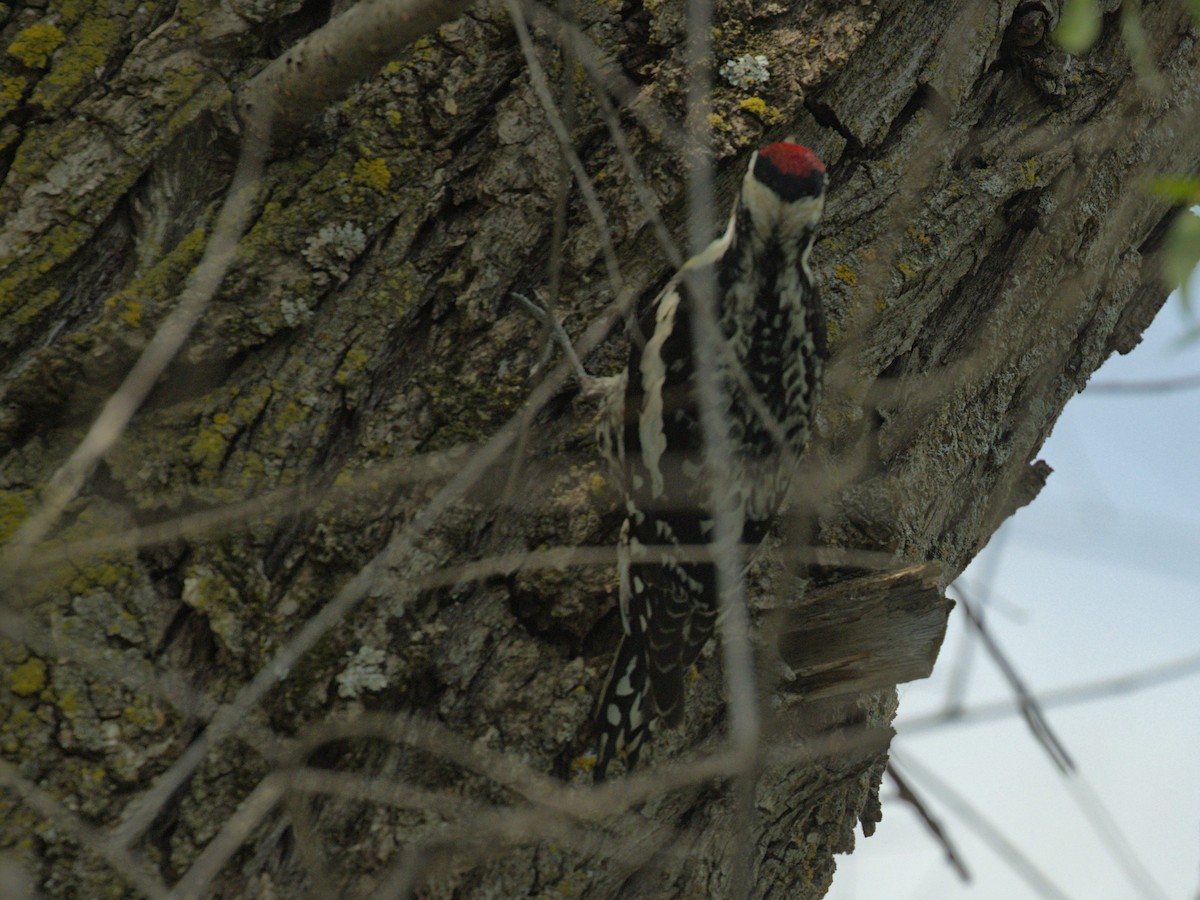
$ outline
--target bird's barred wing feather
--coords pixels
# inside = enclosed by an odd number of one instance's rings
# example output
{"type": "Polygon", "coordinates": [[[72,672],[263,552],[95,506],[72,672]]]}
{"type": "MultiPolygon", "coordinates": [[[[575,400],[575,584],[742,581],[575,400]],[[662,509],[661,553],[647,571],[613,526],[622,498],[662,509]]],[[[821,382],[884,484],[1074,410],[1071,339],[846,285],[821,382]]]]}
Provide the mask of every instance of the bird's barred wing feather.
{"type": "MultiPolygon", "coordinates": [[[[677,725],[683,714],[683,676],[711,635],[716,615],[715,574],[709,562],[684,562],[676,547],[697,547],[711,541],[707,491],[699,471],[703,464],[703,439],[693,387],[692,339],[685,285],[677,278],[644,310],[641,325],[648,338],[631,370],[624,398],[624,417],[614,424],[621,436],[609,438],[610,445],[623,447],[627,514],[619,549],[621,611],[625,633],[604,692],[600,711],[602,745],[598,769],[601,776],[613,754],[624,751],[628,762],[635,760],[647,728],[655,717],[677,725]]],[[[712,272],[699,271],[696,276],[713,278],[712,272]]]]}

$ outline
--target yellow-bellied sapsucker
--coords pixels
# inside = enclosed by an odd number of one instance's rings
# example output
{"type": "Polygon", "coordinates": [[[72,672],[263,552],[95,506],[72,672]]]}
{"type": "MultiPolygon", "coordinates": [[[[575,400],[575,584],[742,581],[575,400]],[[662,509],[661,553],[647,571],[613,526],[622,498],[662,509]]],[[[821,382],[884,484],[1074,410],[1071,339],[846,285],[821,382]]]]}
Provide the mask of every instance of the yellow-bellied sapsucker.
{"type": "Polygon", "coordinates": [[[823,164],[810,149],[793,143],[772,143],[753,155],[725,234],[688,262],[639,317],[644,343],[633,341],[628,369],[619,380],[604,444],[623,488],[627,509],[618,550],[623,634],[598,711],[599,746],[594,775],[599,781],[618,752],[632,769],[651,724],[659,717],[673,726],[683,719],[683,678],[712,634],[719,606],[715,565],[673,548],[700,547],[715,540],[710,488],[714,477],[702,434],[693,333],[694,302],[687,286],[702,278],[711,288],[722,339],[711,360],[722,384],[732,470],[721,473],[731,491],[742,543],[752,548],[760,544],[785,494],[797,462],[808,441],[826,353],[825,315],[807,262],[822,209],[827,178],[823,164]]]}

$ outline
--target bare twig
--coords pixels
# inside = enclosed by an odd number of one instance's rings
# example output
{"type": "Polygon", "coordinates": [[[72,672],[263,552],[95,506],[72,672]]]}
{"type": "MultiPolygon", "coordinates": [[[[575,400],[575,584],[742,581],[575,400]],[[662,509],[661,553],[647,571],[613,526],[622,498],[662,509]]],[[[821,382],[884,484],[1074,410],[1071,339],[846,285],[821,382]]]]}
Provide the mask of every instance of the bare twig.
{"type": "Polygon", "coordinates": [[[1087,386],[1084,396],[1095,394],[1109,394],[1131,396],[1158,393],[1171,393],[1192,390],[1200,388],[1200,374],[1167,379],[1135,381],[1101,381],[1087,386]]]}
{"type": "Polygon", "coordinates": [[[953,812],[973,831],[1039,896],[1053,900],[1068,900],[1068,895],[1061,890],[991,822],[970,802],[927,768],[904,755],[903,759],[893,748],[891,756],[893,761],[899,763],[905,771],[912,773],[930,795],[935,797],[953,812]]]}
{"type": "Polygon", "coordinates": [[[638,84],[624,74],[621,65],[593,42],[577,25],[567,22],[546,7],[531,0],[525,0],[525,12],[532,21],[549,33],[560,31],[568,36],[573,43],[573,51],[593,81],[611,93],[624,110],[628,111],[673,152],[679,154],[686,153],[687,136],[676,121],[661,110],[638,84]]]}
{"type": "MultiPolygon", "coordinates": [[[[523,0],[524,13],[540,27],[556,34],[568,62],[582,62],[594,87],[593,96],[600,108],[610,137],[620,156],[628,176],[667,261],[676,270],[683,264],[684,257],[662,218],[657,200],[632,153],[627,136],[609,95],[615,79],[620,79],[621,92],[629,96],[636,96],[637,87],[620,76],[618,67],[601,52],[563,11],[559,11],[556,22],[554,13],[531,0],[523,0]]],[[[653,120],[656,131],[675,131],[674,126],[661,111],[654,110],[653,120]]]]}
{"type": "Polygon", "coordinates": [[[894,760],[887,765],[886,772],[896,785],[901,799],[909,804],[937,843],[942,846],[948,862],[962,881],[968,884],[971,880],[970,871],[961,855],[950,839],[940,821],[929,808],[918,796],[908,782],[901,774],[894,760]]]}
{"type": "Polygon", "coordinates": [[[472,4],[472,0],[359,0],[342,14],[303,39],[265,67],[249,83],[242,97],[243,114],[251,128],[262,113],[272,116],[274,140],[284,142],[294,139],[312,117],[343,95],[355,83],[371,75],[413,41],[463,14],[472,4]]]}
{"type": "Polygon", "coordinates": [[[613,296],[621,296],[624,292],[624,281],[616,255],[607,219],[588,174],[573,146],[569,132],[558,111],[544,70],[535,52],[521,3],[516,0],[506,0],[529,71],[531,84],[541,104],[573,176],[580,190],[590,217],[598,232],[599,240],[613,296]]]}
{"type": "MultiPolygon", "coordinates": [[[[733,493],[728,474],[734,471],[728,426],[726,390],[715,362],[723,341],[717,320],[716,286],[709,279],[692,277],[686,285],[691,301],[696,393],[698,398],[707,476],[711,479],[709,502],[714,523],[713,536],[721,641],[729,711],[731,748],[739,763],[734,789],[735,814],[729,892],[732,897],[748,897],[751,891],[754,838],[754,800],[761,727],[742,571],[741,524],[731,504],[733,493]]],[[[711,89],[712,0],[689,0],[687,7],[687,68],[689,87],[687,98],[688,242],[690,254],[698,255],[714,237],[716,199],[713,185],[708,114],[711,89]]]]}
{"type": "Polygon", "coordinates": [[[1044,747],[1066,782],[1077,804],[1085,814],[1085,819],[1108,849],[1114,859],[1141,896],[1157,900],[1166,896],[1134,851],[1131,844],[1088,781],[1078,769],[1061,741],[1050,727],[1039,699],[1030,692],[990,632],[986,630],[971,603],[963,596],[963,607],[969,621],[976,629],[985,647],[1016,694],[1022,714],[1035,738],[1044,747]]]}
{"type": "Polygon", "coordinates": [[[29,554],[21,570],[31,575],[63,565],[79,565],[82,560],[115,551],[137,549],[165,543],[185,537],[199,537],[221,531],[227,534],[285,509],[292,516],[318,507],[338,504],[378,494],[384,488],[410,484],[421,484],[449,479],[476,446],[462,445],[447,450],[414,457],[403,457],[387,463],[362,469],[330,486],[321,485],[317,479],[305,479],[246,500],[145,525],[62,542],[47,542],[29,554]]]}
{"type": "MultiPolygon", "coordinates": [[[[1166,683],[1200,676],[1200,654],[1181,658],[1161,665],[1133,671],[1109,678],[1096,680],[1058,689],[1040,692],[1035,696],[1042,709],[1106,700],[1127,693],[1150,689],[1166,683]]],[[[1022,713],[1019,700],[1012,699],[970,707],[947,707],[938,713],[900,720],[899,731],[906,735],[957,725],[967,725],[988,722],[1022,713]]]]}
{"type": "Polygon", "coordinates": [[[208,895],[207,888],[227,861],[250,836],[265,817],[281,799],[287,786],[288,774],[284,772],[275,772],[263,779],[252,793],[244,800],[218,833],[207,845],[169,894],[170,900],[198,900],[208,895]]]}
{"type": "Polygon", "coordinates": [[[1005,653],[986,626],[973,604],[966,596],[961,585],[957,585],[957,591],[960,595],[963,609],[969,623],[979,636],[984,646],[1016,695],[1022,714],[1034,738],[1043,746],[1051,760],[1064,776],[1076,770],[1075,764],[1061,741],[1050,726],[1037,698],[1028,688],[1005,653]]]}
{"type": "Polygon", "coordinates": [[[1079,771],[1066,779],[1069,791],[1083,814],[1084,819],[1104,844],[1138,895],[1147,900],[1167,900],[1168,895],[1158,883],[1147,866],[1141,861],[1128,838],[1098,792],[1079,771]]]}

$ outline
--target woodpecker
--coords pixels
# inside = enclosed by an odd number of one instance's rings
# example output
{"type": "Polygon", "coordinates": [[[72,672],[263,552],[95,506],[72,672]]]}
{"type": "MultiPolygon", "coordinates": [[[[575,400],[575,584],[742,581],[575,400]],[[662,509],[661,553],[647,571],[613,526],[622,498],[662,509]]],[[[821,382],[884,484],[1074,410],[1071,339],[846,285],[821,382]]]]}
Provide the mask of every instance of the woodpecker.
{"type": "Polygon", "coordinates": [[[809,265],[809,255],[825,200],[825,166],[809,148],[790,142],[766,145],[752,156],[724,234],[687,262],[638,317],[643,341],[632,341],[628,368],[617,380],[600,440],[625,499],[625,517],[618,544],[619,593],[623,633],[597,712],[599,739],[594,777],[602,781],[612,760],[622,754],[627,771],[632,771],[650,727],[659,719],[676,726],[684,714],[683,680],[713,632],[718,610],[715,565],[678,548],[702,547],[714,540],[714,515],[710,507],[713,476],[701,427],[692,323],[698,283],[713,297],[721,344],[710,356],[722,384],[732,470],[722,472],[747,556],[761,542],[784,497],[799,458],[809,440],[827,350],[824,313],[809,265]]]}

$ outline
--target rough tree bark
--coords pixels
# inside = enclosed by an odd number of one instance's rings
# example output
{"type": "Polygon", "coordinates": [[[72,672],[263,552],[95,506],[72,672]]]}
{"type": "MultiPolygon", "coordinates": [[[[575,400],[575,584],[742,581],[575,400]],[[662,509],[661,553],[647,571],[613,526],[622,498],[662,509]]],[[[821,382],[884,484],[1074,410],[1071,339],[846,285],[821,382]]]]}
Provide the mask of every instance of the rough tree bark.
{"type": "MultiPolygon", "coordinates": [[[[658,288],[671,268],[605,121],[603,105],[618,104],[620,129],[672,233],[682,235],[684,185],[674,133],[686,92],[684,3],[578,2],[583,39],[565,65],[552,17],[534,15],[538,56],[558,88],[573,142],[603,209],[606,238],[576,187],[566,192],[562,252],[551,251],[564,167],[503,3],[481,2],[386,65],[270,160],[235,261],[196,333],[52,534],[3,585],[0,835],[47,896],[153,895],[178,882],[180,896],[368,896],[414,888],[426,896],[720,896],[731,892],[733,808],[718,754],[724,730],[719,654],[708,660],[689,694],[686,725],[655,740],[637,798],[617,786],[598,800],[561,793],[551,779],[579,780],[592,708],[618,631],[612,558],[568,566],[545,547],[612,547],[617,520],[591,435],[594,410],[566,385],[528,417],[514,444],[433,519],[426,510],[526,402],[543,335],[505,296],[559,283],[558,312],[575,338],[614,301],[658,288]],[[370,585],[293,665],[277,659],[349,586],[370,585]],[[271,690],[203,731],[251,683],[271,690]]],[[[1196,35],[1177,1],[1144,0],[1138,76],[1112,10],[1093,49],[1077,60],[1050,48],[1032,5],[1009,0],[717,3],[716,58],[766,55],[771,80],[749,89],[718,80],[710,105],[723,203],[749,148],[789,134],[818,149],[833,175],[826,223],[813,260],[828,306],[835,363],[797,509],[816,519],[820,587],[804,591],[793,575],[798,543],[786,525],[752,569],[753,609],[795,679],[764,685],[767,737],[754,819],[753,896],[817,897],[860,822],[873,829],[898,682],[928,674],[949,608],[941,593],[1009,514],[1035,496],[1049,469],[1035,455],[1065,403],[1111,353],[1130,351],[1166,296],[1154,258],[1170,210],[1139,190],[1142,175],[1196,171],[1200,158],[1196,35]]],[[[0,6],[0,211],[0,538],[10,538],[168,312],[204,248],[238,150],[233,91],[330,14],[320,0],[0,6]]],[[[596,374],[619,367],[625,339],[619,327],[587,360],[596,374]]]]}

